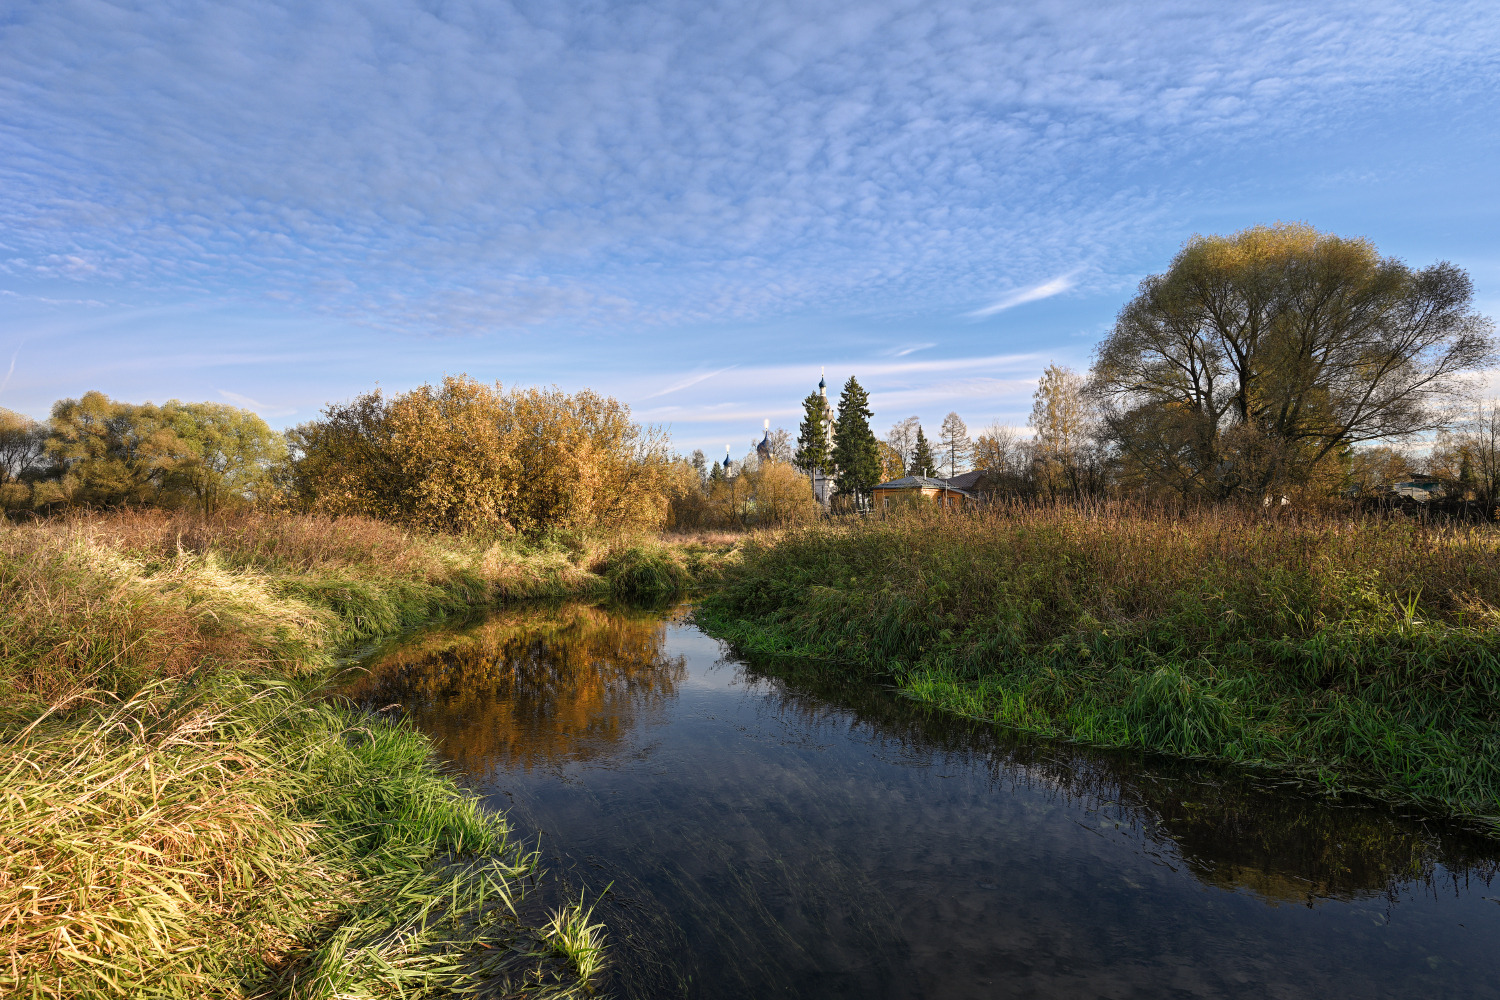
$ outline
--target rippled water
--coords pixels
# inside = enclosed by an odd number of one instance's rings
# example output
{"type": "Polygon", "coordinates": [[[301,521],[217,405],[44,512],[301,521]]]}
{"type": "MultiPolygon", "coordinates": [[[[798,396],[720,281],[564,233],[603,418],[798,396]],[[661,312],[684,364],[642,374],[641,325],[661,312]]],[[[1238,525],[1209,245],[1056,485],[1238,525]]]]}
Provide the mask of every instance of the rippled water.
{"type": "Polygon", "coordinates": [[[606,893],[597,912],[609,926],[611,973],[603,992],[616,997],[1500,997],[1500,885],[1492,885],[1500,852],[1493,843],[1364,804],[1328,802],[1205,766],[1022,739],[928,713],[886,692],[796,678],[797,665],[743,663],[680,616],[569,606],[506,612],[471,624],[430,630],[373,652],[351,696],[372,708],[398,702],[476,788],[542,850],[566,892],[606,893]]]}

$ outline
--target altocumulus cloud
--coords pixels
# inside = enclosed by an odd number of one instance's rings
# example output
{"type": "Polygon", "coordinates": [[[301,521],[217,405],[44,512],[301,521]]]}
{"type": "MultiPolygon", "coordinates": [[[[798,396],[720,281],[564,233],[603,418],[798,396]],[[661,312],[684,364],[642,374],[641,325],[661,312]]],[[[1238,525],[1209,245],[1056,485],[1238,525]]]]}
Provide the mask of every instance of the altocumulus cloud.
{"type": "Polygon", "coordinates": [[[11,285],[48,280],[279,300],[406,332],[761,318],[811,310],[929,307],[951,315],[1008,287],[1036,296],[1061,290],[1053,280],[1104,282],[1102,262],[1139,242],[1143,221],[1163,212],[1161,171],[1196,151],[1233,149],[1270,134],[1315,136],[1328,122],[1415,87],[1463,92],[1492,78],[1497,22],[1490,3],[1148,4],[740,0],[631,4],[332,2],[99,3],[93,0],[12,1],[0,29],[0,271],[11,285]]]}

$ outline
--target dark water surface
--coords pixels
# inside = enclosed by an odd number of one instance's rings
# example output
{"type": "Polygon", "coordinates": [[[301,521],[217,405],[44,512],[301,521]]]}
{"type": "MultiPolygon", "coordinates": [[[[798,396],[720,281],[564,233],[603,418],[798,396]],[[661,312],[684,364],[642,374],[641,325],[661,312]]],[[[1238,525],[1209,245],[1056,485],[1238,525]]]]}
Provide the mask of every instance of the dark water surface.
{"type": "Polygon", "coordinates": [[[352,696],[373,708],[398,701],[491,804],[507,811],[520,836],[536,841],[567,893],[609,891],[596,912],[609,926],[610,978],[601,992],[616,997],[1500,997],[1500,884],[1493,884],[1499,852],[1492,843],[1375,807],[1325,801],[1208,767],[1021,739],[929,713],[883,691],[796,678],[794,665],[743,663],[679,616],[570,607],[505,612],[480,622],[421,633],[374,653],[352,696]]]}

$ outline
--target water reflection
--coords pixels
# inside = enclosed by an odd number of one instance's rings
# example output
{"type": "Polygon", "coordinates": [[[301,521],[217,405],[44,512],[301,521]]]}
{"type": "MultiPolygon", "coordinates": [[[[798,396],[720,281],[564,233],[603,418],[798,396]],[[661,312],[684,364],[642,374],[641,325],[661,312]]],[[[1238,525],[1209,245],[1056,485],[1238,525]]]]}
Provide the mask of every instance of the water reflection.
{"type": "Polygon", "coordinates": [[[866,684],[840,685],[796,662],[740,661],[678,618],[571,606],[516,612],[420,635],[379,655],[348,693],[370,709],[398,701],[478,789],[508,811],[523,834],[539,833],[553,869],[572,889],[614,887],[601,908],[614,942],[610,989],[616,996],[918,996],[1437,995],[1498,996],[1500,908],[1488,900],[1498,852],[1490,841],[1357,802],[1336,803],[1208,766],[1026,739],[932,712],[866,684]]]}
{"type": "Polygon", "coordinates": [[[1250,892],[1271,904],[1377,896],[1396,897],[1404,888],[1449,889],[1476,883],[1488,887],[1500,868],[1500,844],[1432,817],[1402,816],[1389,808],[1357,798],[1338,800],[1312,796],[1293,783],[1212,765],[1129,751],[1109,752],[1036,739],[929,710],[869,685],[833,682],[796,661],[765,659],[755,662],[732,661],[748,676],[772,681],[768,696],[779,711],[812,727],[850,716],[894,746],[942,752],[948,765],[984,771],[995,789],[1021,788],[1048,791],[1106,823],[1114,823],[1171,852],[1202,884],[1250,892]]]}
{"type": "Polygon", "coordinates": [[[673,697],[685,673],[683,659],[665,653],[662,615],[648,612],[606,611],[593,606],[567,605],[512,612],[483,621],[434,628],[382,655],[370,671],[341,692],[367,709],[400,703],[421,729],[435,738],[445,755],[467,773],[481,777],[513,768],[558,767],[567,763],[607,758],[623,745],[627,733],[673,697]]]}

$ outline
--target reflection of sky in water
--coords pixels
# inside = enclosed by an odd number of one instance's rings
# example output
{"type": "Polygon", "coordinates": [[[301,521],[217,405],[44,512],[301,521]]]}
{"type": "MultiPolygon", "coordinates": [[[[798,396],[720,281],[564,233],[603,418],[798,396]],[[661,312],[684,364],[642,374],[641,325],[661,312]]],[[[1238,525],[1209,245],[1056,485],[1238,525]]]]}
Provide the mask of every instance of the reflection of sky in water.
{"type": "Polygon", "coordinates": [[[479,625],[429,632],[387,654],[352,694],[365,703],[398,701],[525,835],[540,833],[554,869],[575,889],[613,886],[600,910],[611,928],[616,995],[921,997],[994,996],[1500,996],[1500,891],[1490,889],[1491,847],[1370,809],[1306,800],[1193,766],[1017,740],[938,717],[876,690],[832,690],[815,681],[776,679],[723,657],[719,643],[680,623],[574,607],[507,613],[479,625]]]}

